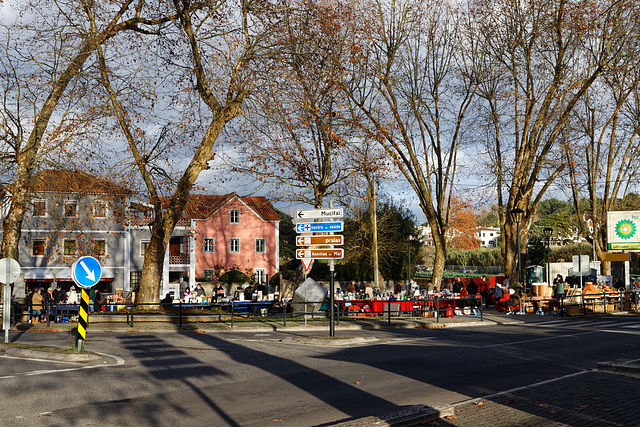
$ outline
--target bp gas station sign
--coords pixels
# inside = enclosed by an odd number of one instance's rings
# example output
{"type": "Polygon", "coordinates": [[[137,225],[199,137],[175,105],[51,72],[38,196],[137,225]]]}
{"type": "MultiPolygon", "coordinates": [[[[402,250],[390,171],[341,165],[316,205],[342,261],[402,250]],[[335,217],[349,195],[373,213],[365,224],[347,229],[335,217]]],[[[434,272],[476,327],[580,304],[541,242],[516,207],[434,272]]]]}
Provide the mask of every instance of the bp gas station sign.
{"type": "Polygon", "coordinates": [[[607,250],[640,251],[640,211],[617,211],[615,212],[608,212],[607,217],[607,250]]]}

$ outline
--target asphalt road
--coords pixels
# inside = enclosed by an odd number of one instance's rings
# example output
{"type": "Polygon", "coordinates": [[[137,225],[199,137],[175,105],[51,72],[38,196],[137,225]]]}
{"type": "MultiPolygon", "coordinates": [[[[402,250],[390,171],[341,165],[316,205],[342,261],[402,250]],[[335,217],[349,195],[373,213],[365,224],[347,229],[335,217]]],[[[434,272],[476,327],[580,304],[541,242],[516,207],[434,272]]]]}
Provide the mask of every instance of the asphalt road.
{"type": "MultiPolygon", "coordinates": [[[[592,369],[601,361],[640,359],[640,317],[627,316],[623,318],[560,321],[543,324],[483,326],[440,329],[394,329],[375,331],[337,331],[340,339],[329,340],[325,329],[312,332],[110,333],[87,333],[88,350],[109,354],[99,366],[10,358],[0,358],[0,426],[69,426],[196,426],[200,425],[279,426],[327,425],[418,404],[439,407],[592,369]]],[[[66,347],[70,346],[72,337],[64,333],[12,333],[12,341],[66,347]]]]}

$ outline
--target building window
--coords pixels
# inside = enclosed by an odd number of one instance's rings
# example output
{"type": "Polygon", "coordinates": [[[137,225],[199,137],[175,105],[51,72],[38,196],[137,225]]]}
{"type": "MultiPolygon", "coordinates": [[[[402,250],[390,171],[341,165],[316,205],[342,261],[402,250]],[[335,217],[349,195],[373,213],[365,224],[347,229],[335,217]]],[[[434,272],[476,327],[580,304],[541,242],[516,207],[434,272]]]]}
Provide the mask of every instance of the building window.
{"type": "Polygon", "coordinates": [[[239,253],[240,251],[240,239],[238,238],[230,238],[229,243],[230,241],[230,249],[229,249],[231,253],[239,253]]]}
{"type": "Polygon", "coordinates": [[[229,212],[230,219],[230,223],[233,224],[239,224],[240,222],[240,211],[236,209],[231,209],[229,212]]]}
{"type": "Polygon", "coordinates": [[[133,290],[137,289],[140,285],[142,273],[141,271],[131,271],[130,274],[130,289],[133,290]]]}
{"type": "Polygon", "coordinates": [[[42,200],[37,201],[33,202],[33,216],[36,217],[45,217],[46,215],[46,201],[42,200]]]}
{"type": "Polygon", "coordinates": [[[67,217],[76,217],[77,215],[77,202],[65,202],[64,211],[64,216],[67,217]]]}
{"type": "Polygon", "coordinates": [[[255,275],[257,283],[259,284],[264,282],[265,284],[266,282],[266,271],[263,269],[256,269],[255,271],[255,275]]]}
{"type": "Polygon", "coordinates": [[[34,240],[33,243],[32,255],[35,256],[45,256],[46,242],[43,238],[38,240],[34,240]]]}
{"type": "Polygon", "coordinates": [[[265,253],[266,247],[266,240],[263,238],[256,238],[255,241],[255,252],[258,253],[265,253]]]}
{"type": "Polygon", "coordinates": [[[203,243],[203,252],[208,253],[214,253],[215,249],[214,240],[214,238],[204,238],[203,243]]]}
{"type": "Polygon", "coordinates": [[[142,241],[141,243],[140,250],[141,248],[140,254],[143,258],[144,257],[146,252],[147,248],[148,247],[150,242],[148,241],[142,241]]]}
{"type": "Polygon", "coordinates": [[[67,256],[76,255],[77,253],[77,243],[75,239],[65,239],[63,243],[63,247],[64,255],[67,256]]]}
{"type": "Polygon", "coordinates": [[[92,212],[94,217],[99,218],[106,218],[107,214],[107,210],[106,203],[104,202],[95,202],[92,207],[92,212]]]}
{"type": "Polygon", "coordinates": [[[204,269],[203,272],[203,278],[208,281],[213,281],[214,277],[214,270],[210,269],[204,269]]]}
{"type": "Polygon", "coordinates": [[[98,240],[94,240],[94,255],[97,256],[105,256],[106,254],[106,240],[102,239],[98,240]]]}

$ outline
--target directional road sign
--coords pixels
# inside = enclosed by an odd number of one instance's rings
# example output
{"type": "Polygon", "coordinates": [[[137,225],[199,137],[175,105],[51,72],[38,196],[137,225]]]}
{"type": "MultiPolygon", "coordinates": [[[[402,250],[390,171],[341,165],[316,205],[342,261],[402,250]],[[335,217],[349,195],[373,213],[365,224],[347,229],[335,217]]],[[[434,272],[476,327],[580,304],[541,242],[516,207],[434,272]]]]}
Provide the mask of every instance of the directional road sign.
{"type": "Polygon", "coordinates": [[[90,256],[85,256],[78,259],[72,266],[72,277],[76,284],[84,288],[90,288],[99,282],[102,274],[102,269],[98,261],[94,258],[90,256]]]}
{"type": "Polygon", "coordinates": [[[332,222],[320,222],[304,223],[300,223],[296,224],[296,232],[299,233],[324,232],[343,232],[343,221],[334,221],[332,222]]]}
{"type": "Polygon", "coordinates": [[[344,255],[344,252],[342,248],[336,249],[296,249],[296,259],[342,259],[344,255]]]}
{"type": "Polygon", "coordinates": [[[321,245],[343,245],[343,235],[322,235],[320,236],[296,236],[296,246],[321,245]]]}
{"type": "Polygon", "coordinates": [[[333,208],[329,209],[324,209],[302,210],[296,210],[296,219],[305,219],[342,218],[343,216],[343,208],[333,208]]]}

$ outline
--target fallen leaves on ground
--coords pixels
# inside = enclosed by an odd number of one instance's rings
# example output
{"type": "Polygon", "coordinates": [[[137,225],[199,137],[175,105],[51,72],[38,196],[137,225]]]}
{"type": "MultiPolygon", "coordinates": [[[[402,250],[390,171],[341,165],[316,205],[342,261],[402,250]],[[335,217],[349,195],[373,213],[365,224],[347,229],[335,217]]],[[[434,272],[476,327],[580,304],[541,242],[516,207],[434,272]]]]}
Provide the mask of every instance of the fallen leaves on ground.
{"type": "Polygon", "coordinates": [[[504,402],[502,403],[506,405],[512,404],[516,401],[513,399],[509,399],[504,402]]]}
{"type": "Polygon", "coordinates": [[[575,408],[574,409],[578,410],[582,410],[586,409],[589,405],[590,404],[586,404],[575,408]]]}
{"type": "Polygon", "coordinates": [[[452,415],[444,417],[449,420],[454,420],[458,418],[455,415],[452,415]]]}

